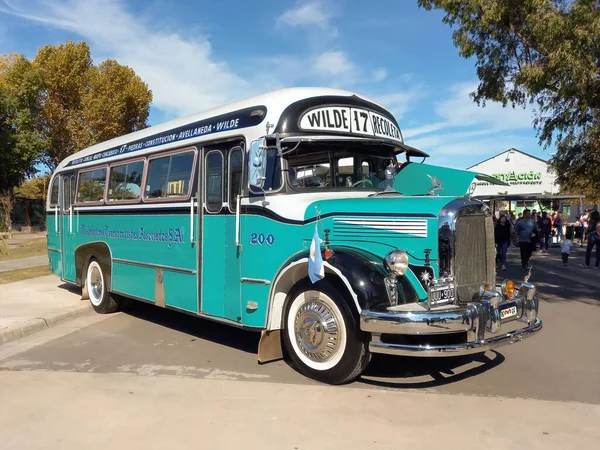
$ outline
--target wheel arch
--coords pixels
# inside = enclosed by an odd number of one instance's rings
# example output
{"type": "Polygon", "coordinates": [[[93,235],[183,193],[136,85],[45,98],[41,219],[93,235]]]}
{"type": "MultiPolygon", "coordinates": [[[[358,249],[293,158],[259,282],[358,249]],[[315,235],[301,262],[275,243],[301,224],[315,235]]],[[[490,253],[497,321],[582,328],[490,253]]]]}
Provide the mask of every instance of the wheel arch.
{"type": "MultiPolygon", "coordinates": [[[[333,248],[333,256],[323,263],[324,267],[325,277],[339,287],[343,287],[351,308],[357,315],[364,309],[389,301],[383,280],[386,274],[382,266],[377,264],[377,257],[356,249],[342,248],[333,248]]],[[[302,252],[284,264],[278,273],[270,290],[267,311],[266,329],[270,331],[282,329],[284,307],[289,293],[296,284],[308,277],[308,252],[302,252]]]]}
{"type": "Polygon", "coordinates": [[[76,278],[77,285],[84,287],[87,268],[92,257],[97,259],[103,272],[105,278],[105,282],[109,292],[112,290],[112,253],[109,246],[104,242],[97,241],[99,242],[92,242],[80,245],[75,250],[76,278]]]}

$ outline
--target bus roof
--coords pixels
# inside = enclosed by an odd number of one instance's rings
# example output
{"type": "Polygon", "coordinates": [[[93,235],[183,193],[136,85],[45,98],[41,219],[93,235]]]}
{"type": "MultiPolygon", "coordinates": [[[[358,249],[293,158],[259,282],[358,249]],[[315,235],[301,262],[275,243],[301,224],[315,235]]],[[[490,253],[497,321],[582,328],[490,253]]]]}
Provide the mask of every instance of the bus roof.
{"type": "MultiPolygon", "coordinates": [[[[110,159],[117,159],[119,155],[127,154],[128,157],[159,150],[175,145],[183,145],[204,140],[225,138],[240,134],[240,129],[261,126],[262,135],[268,134],[266,123],[275,126],[286,109],[295,103],[317,97],[338,98],[343,97],[370,104],[397,124],[391,113],[377,102],[349,91],[329,88],[311,87],[302,87],[277,90],[181,118],[159,124],[91,146],[64,159],[57,167],[57,171],[73,166],[84,166],[110,159]]],[[[399,141],[403,143],[400,133],[399,141]]]]}

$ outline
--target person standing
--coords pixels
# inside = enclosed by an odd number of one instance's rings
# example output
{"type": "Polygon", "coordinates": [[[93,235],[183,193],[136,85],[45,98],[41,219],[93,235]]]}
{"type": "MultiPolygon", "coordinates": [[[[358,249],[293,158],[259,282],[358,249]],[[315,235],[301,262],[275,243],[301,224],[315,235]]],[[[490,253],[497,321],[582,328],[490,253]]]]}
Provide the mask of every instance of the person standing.
{"type": "Polygon", "coordinates": [[[540,227],[539,225],[541,236],[540,249],[541,251],[543,246],[547,252],[548,251],[551,232],[552,230],[552,223],[550,218],[548,217],[547,212],[543,211],[540,221],[540,227]]]}
{"type": "Polygon", "coordinates": [[[529,208],[523,211],[523,218],[517,223],[515,231],[519,239],[519,243],[522,267],[524,271],[529,268],[529,261],[533,252],[535,249],[535,241],[534,239],[537,234],[537,229],[535,221],[532,219],[529,208]]]}
{"type": "Polygon", "coordinates": [[[511,234],[511,226],[507,219],[505,215],[501,215],[499,220],[495,227],[494,232],[498,255],[497,259],[498,259],[501,265],[502,270],[505,271],[506,269],[506,258],[507,250],[510,244],[511,234]]]}
{"type": "Polygon", "coordinates": [[[557,233],[557,236],[558,242],[562,241],[564,235],[563,234],[563,226],[564,224],[562,216],[560,212],[559,211],[556,215],[554,222],[554,226],[557,233]]]}
{"type": "Polygon", "coordinates": [[[561,254],[563,263],[566,268],[568,264],[568,259],[570,254],[572,250],[573,243],[571,239],[572,239],[572,236],[570,232],[567,232],[566,237],[561,243],[561,254]]]}
{"type": "Polygon", "coordinates": [[[595,267],[596,269],[600,268],[600,212],[596,210],[591,212],[589,216],[587,231],[588,229],[588,242],[586,250],[585,261],[585,265],[581,266],[585,268],[590,268],[591,256],[592,251],[594,247],[596,247],[595,262],[595,267]]]}

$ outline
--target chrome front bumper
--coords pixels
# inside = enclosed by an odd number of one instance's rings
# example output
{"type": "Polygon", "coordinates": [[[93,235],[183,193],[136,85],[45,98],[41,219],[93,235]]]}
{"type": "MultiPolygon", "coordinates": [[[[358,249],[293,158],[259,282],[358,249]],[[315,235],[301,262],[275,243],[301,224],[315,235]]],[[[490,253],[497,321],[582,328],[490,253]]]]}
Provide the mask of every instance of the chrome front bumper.
{"type": "Polygon", "coordinates": [[[402,305],[381,311],[363,310],[360,318],[361,330],[371,333],[370,352],[409,356],[449,356],[479,353],[524,340],[542,329],[542,322],[537,316],[539,306],[535,286],[524,282],[516,294],[512,299],[504,299],[497,291],[485,291],[480,301],[469,303],[465,306],[452,305],[428,310],[417,304],[402,305]],[[439,338],[456,336],[460,333],[466,337],[464,342],[440,345],[419,344],[415,345],[397,342],[397,337],[420,338],[426,341],[428,336],[439,338]],[[516,307],[516,314],[502,319],[503,312],[513,312],[516,307]]]}

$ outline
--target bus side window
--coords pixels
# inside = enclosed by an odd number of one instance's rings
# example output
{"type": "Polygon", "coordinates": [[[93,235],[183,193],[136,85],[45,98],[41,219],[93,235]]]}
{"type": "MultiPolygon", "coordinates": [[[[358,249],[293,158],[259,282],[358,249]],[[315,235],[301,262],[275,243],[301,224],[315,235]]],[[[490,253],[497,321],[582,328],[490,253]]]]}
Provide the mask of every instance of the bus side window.
{"type": "Polygon", "coordinates": [[[205,183],[205,199],[207,211],[213,213],[217,213],[221,211],[223,200],[223,157],[221,151],[209,151],[206,156],[205,183]]]}
{"type": "Polygon", "coordinates": [[[230,151],[229,156],[229,181],[228,202],[230,211],[235,213],[237,205],[237,196],[241,194],[243,162],[243,153],[240,147],[230,151]]]}
{"type": "Polygon", "coordinates": [[[94,169],[80,172],[77,189],[77,203],[102,202],[104,198],[104,192],[107,168],[102,168],[100,169],[94,169]]]}
{"type": "Polygon", "coordinates": [[[147,177],[144,194],[144,199],[160,199],[167,198],[172,199],[189,196],[190,189],[195,156],[194,150],[181,153],[168,155],[150,159],[148,167],[147,177]]]}
{"type": "Polygon", "coordinates": [[[59,176],[56,176],[53,181],[51,188],[50,203],[51,206],[54,206],[58,204],[59,196],[59,176]]]}
{"type": "Polygon", "coordinates": [[[144,161],[136,161],[117,165],[111,167],[109,178],[109,188],[107,196],[108,201],[139,201],[142,181],[142,176],[144,168],[144,161]]]}

